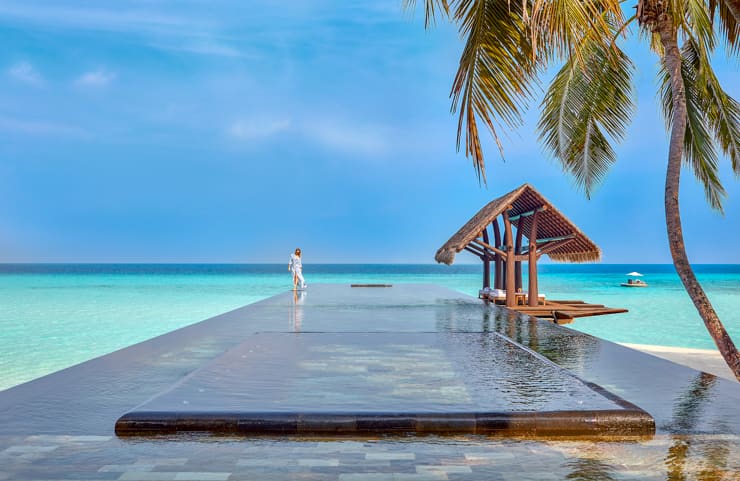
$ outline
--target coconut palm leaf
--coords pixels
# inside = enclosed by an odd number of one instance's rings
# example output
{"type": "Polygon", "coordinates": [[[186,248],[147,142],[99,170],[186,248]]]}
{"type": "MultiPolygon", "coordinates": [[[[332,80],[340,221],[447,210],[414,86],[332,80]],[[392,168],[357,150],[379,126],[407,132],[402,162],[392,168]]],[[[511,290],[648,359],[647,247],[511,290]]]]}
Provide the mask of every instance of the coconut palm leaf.
{"type": "Polygon", "coordinates": [[[700,76],[699,83],[705,88],[706,104],[706,115],[715,138],[725,155],[730,159],[735,174],[740,176],[740,104],[723,90],[710,66],[706,64],[700,76]]]}
{"type": "MultiPolygon", "coordinates": [[[[436,23],[436,19],[438,15],[449,15],[449,5],[448,0],[424,0],[425,20],[425,27],[427,28],[436,23]]],[[[403,0],[403,8],[409,10],[413,10],[416,4],[416,0],[403,0]]]]}
{"type": "Polygon", "coordinates": [[[682,24],[684,31],[692,38],[693,42],[701,46],[708,51],[713,51],[715,47],[715,30],[707,4],[706,0],[673,0],[679,2],[679,6],[683,7],[684,13],[679,24],[682,24]]]}
{"type": "MultiPolygon", "coordinates": [[[[443,13],[458,25],[460,34],[466,41],[451,91],[452,111],[459,113],[457,137],[458,151],[464,142],[466,156],[471,157],[479,180],[486,181],[485,165],[478,124],[483,121],[497,143],[503,157],[503,149],[495,124],[511,127],[520,125],[522,112],[526,107],[535,83],[538,63],[533,51],[529,31],[522,18],[522,10],[528,6],[517,1],[447,0],[425,0],[425,17],[427,25],[434,22],[435,17],[443,13]]],[[[414,7],[415,0],[406,0],[406,7],[414,7]]]]}
{"type": "MultiPolygon", "coordinates": [[[[684,161],[693,171],[695,176],[704,188],[707,200],[712,208],[722,211],[722,201],[726,194],[720,180],[719,171],[719,160],[717,155],[715,141],[717,130],[714,125],[717,121],[717,108],[726,114],[725,105],[717,106],[704,83],[704,70],[709,67],[705,60],[704,53],[694,42],[688,41],[681,50],[682,57],[681,70],[686,97],[687,123],[684,139],[684,161]],[[709,110],[715,110],[714,114],[710,116],[709,110]]],[[[667,130],[671,129],[673,116],[673,96],[668,72],[663,68],[660,72],[660,93],[667,130]]],[[[732,143],[733,126],[729,126],[725,139],[732,143]]],[[[733,127],[737,131],[737,124],[733,127]]]]}
{"type": "MultiPolygon", "coordinates": [[[[425,17],[427,25],[434,22],[434,17],[442,12],[458,25],[460,34],[466,41],[452,89],[452,112],[458,112],[457,148],[464,143],[466,156],[471,157],[479,179],[486,180],[484,155],[480,140],[480,122],[489,130],[503,155],[503,147],[496,127],[515,128],[521,124],[521,116],[537,85],[537,75],[550,59],[573,56],[579,64],[583,62],[579,46],[585,43],[603,42],[614,33],[613,25],[623,21],[621,6],[617,0],[425,0],[425,17]]],[[[603,143],[595,141],[600,133],[598,124],[593,124],[588,131],[596,137],[584,137],[583,141],[594,148],[603,143]]],[[[406,0],[406,7],[413,7],[415,0],[406,0]]]]}
{"type": "Polygon", "coordinates": [[[702,105],[704,117],[714,140],[731,162],[735,174],[740,176],[740,104],[722,88],[706,57],[702,57],[697,74],[697,82],[699,91],[702,97],[702,105]]]}
{"type": "Polygon", "coordinates": [[[737,41],[740,36],[740,0],[708,0],[708,7],[714,20],[715,16],[719,18],[719,22],[716,22],[718,26],[722,38],[726,40],[730,48],[730,52],[735,55],[740,54],[740,46],[737,41]]]}
{"type": "Polygon", "coordinates": [[[503,150],[493,121],[513,128],[521,123],[521,114],[531,97],[537,71],[537,61],[533,54],[531,42],[521,16],[521,5],[515,1],[510,4],[500,1],[459,0],[450,3],[450,14],[459,27],[461,36],[467,39],[453,84],[451,94],[453,111],[459,111],[457,142],[459,150],[464,139],[466,156],[472,157],[474,166],[480,178],[486,180],[483,152],[481,148],[478,121],[482,121],[494,137],[503,156],[503,150]]]}
{"type": "Polygon", "coordinates": [[[550,59],[558,59],[573,55],[580,59],[581,52],[579,46],[584,44],[584,39],[588,38],[592,41],[603,41],[609,34],[613,24],[624,24],[624,19],[622,10],[618,1],[608,0],[532,0],[529,9],[523,7],[526,23],[530,27],[533,37],[532,43],[540,57],[550,59]],[[532,13],[527,16],[527,11],[532,13]]]}
{"type": "Polygon", "coordinates": [[[571,57],[555,77],[549,87],[542,105],[542,112],[538,127],[540,138],[551,153],[575,179],[577,185],[583,189],[588,197],[605,176],[609,168],[617,159],[609,139],[620,141],[624,134],[634,108],[631,79],[633,65],[624,53],[616,47],[593,41],[581,49],[583,62],[571,57]]]}

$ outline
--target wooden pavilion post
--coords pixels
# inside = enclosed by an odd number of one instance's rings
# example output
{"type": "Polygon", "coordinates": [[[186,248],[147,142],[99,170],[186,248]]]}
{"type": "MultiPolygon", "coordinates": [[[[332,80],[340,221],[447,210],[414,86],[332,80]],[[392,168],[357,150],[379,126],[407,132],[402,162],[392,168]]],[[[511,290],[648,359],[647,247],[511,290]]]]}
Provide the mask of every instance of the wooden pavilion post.
{"type": "MultiPolygon", "coordinates": [[[[507,288],[507,279],[506,275],[507,267],[507,256],[501,256],[501,289],[506,290],[507,288]]],[[[505,229],[502,236],[502,248],[505,252],[508,242],[507,237],[505,229]]]]}
{"type": "MultiPolygon", "coordinates": [[[[494,262],[494,289],[502,289],[502,270],[503,264],[501,255],[495,253],[494,262]]],[[[501,243],[501,234],[498,219],[494,217],[492,224],[493,228],[494,240],[494,246],[500,249],[501,243]]]]}
{"type": "MultiPolygon", "coordinates": [[[[483,288],[490,288],[490,258],[486,249],[483,259],[483,288]]],[[[482,233],[483,241],[487,244],[489,244],[489,238],[487,230],[487,226],[482,233]]]]}
{"type": "Polygon", "coordinates": [[[512,307],[516,305],[515,290],[515,254],[513,242],[512,228],[508,213],[509,206],[507,206],[503,213],[504,225],[505,229],[506,249],[507,258],[506,261],[506,307],[512,307]]]}
{"type": "MultiPolygon", "coordinates": [[[[517,232],[515,246],[515,254],[519,255],[521,252],[523,232],[522,225],[523,217],[519,217],[517,224],[517,232]]],[[[515,290],[518,292],[522,287],[522,264],[521,260],[516,260],[515,265],[515,290]]]]}
{"type": "Polygon", "coordinates": [[[538,216],[539,212],[535,211],[533,215],[530,234],[529,237],[529,253],[528,266],[529,274],[528,279],[529,283],[528,292],[528,302],[529,306],[538,306],[538,290],[537,267],[537,234],[538,216]]]}

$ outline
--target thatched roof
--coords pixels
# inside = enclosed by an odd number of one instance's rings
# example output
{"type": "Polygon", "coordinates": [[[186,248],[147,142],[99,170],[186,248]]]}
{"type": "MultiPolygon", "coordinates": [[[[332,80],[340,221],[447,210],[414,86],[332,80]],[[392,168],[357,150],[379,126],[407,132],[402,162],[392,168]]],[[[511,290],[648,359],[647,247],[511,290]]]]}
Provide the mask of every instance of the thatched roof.
{"type": "MultiPolygon", "coordinates": [[[[554,261],[571,263],[597,261],[601,258],[601,250],[584,233],[529,184],[525,184],[511,192],[494,200],[485,206],[475,215],[436,252],[435,259],[438,263],[452,264],[457,253],[461,251],[474,240],[500,215],[508,208],[510,217],[529,212],[544,206],[545,210],[538,213],[537,239],[549,239],[573,235],[572,240],[546,254],[554,261]]],[[[530,232],[532,216],[521,217],[523,233],[526,238],[530,232]]]]}

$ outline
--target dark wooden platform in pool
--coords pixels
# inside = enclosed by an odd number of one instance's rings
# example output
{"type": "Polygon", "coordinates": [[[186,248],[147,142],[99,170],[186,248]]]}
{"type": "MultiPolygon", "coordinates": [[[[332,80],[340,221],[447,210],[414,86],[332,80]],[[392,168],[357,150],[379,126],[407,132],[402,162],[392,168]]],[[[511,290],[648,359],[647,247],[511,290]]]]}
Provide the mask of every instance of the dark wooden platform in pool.
{"type": "Polygon", "coordinates": [[[587,303],[580,300],[551,300],[537,306],[520,305],[512,306],[506,308],[532,316],[543,319],[551,320],[559,324],[565,324],[573,322],[576,318],[597,316],[629,312],[623,308],[613,308],[600,304],[587,303]]]}
{"type": "Polygon", "coordinates": [[[558,436],[643,435],[655,433],[654,419],[639,407],[595,384],[586,381],[521,344],[480,324],[481,307],[464,302],[437,302],[418,294],[436,295],[436,289],[419,290],[411,301],[409,288],[368,289],[316,285],[308,292],[279,296],[280,300],[251,310],[250,317],[276,320],[269,331],[257,332],[174,385],[121,417],[116,424],[117,435],[140,435],[202,431],[247,434],[438,434],[469,433],[526,436],[558,436]],[[469,321],[477,318],[479,328],[472,330],[469,321]]]}

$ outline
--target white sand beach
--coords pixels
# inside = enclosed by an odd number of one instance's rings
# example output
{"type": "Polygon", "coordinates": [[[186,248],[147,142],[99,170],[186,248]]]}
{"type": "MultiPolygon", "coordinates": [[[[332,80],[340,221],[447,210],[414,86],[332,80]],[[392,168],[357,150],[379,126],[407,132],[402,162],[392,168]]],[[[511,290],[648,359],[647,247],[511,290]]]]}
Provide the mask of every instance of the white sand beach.
{"type": "Polygon", "coordinates": [[[620,343],[622,345],[634,349],[680,364],[721,377],[735,381],[737,380],[725,362],[718,350],[687,348],[668,346],[638,344],[620,343]]]}

